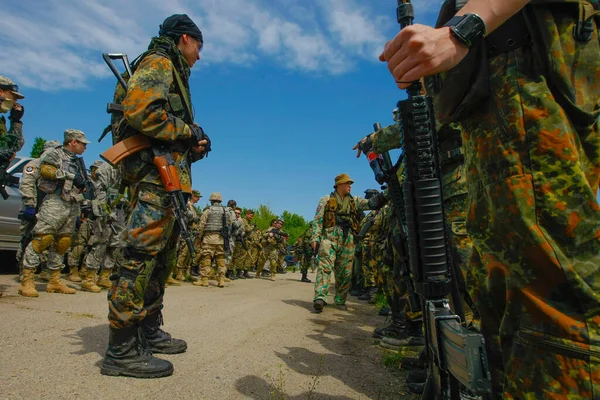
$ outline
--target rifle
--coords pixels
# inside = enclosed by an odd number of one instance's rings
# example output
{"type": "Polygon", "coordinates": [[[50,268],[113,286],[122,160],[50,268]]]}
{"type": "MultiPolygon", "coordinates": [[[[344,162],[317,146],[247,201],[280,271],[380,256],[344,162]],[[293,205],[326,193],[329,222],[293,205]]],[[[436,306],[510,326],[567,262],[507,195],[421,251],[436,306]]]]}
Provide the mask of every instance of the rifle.
{"type": "Polygon", "coordinates": [[[157,168],[164,188],[170,200],[171,210],[177,221],[180,228],[180,235],[185,240],[193,260],[196,255],[193,240],[193,236],[187,226],[185,219],[184,212],[186,205],[183,195],[180,182],[177,173],[174,160],[171,151],[162,146],[152,146],[154,156],[153,163],[157,168]]]}
{"type": "Polygon", "coordinates": [[[8,174],[7,170],[10,166],[11,161],[15,152],[15,147],[17,143],[17,139],[16,136],[11,134],[12,135],[5,135],[5,140],[2,141],[5,142],[12,140],[9,144],[6,149],[0,150],[0,194],[4,200],[8,200],[9,196],[6,190],[6,186],[15,185],[19,184],[19,180],[18,178],[8,174]]]}
{"type": "MultiPolygon", "coordinates": [[[[460,384],[474,393],[484,395],[491,393],[491,378],[483,336],[465,329],[461,323],[461,317],[450,309],[448,298],[451,291],[452,273],[445,228],[439,155],[432,97],[421,94],[422,84],[416,80],[407,89],[408,98],[397,103],[404,132],[404,153],[406,160],[406,179],[403,185],[408,230],[409,262],[415,287],[422,300],[429,373],[422,399],[460,399],[460,384]]],[[[397,0],[397,20],[401,29],[412,24],[415,10],[409,0],[397,0]]],[[[454,306],[462,306],[460,296],[454,297],[454,306]]]]}
{"type": "MultiPolygon", "coordinates": [[[[83,177],[85,182],[85,187],[83,193],[84,198],[91,201],[95,199],[95,189],[93,183],[87,174],[87,170],[83,158],[79,157],[73,157],[72,160],[76,168],[83,177]]],[[[91,212],[91,205],[90,210],[91,212]]]]}
{"type": "Polygon", "coordinates": [[[375,214],[376,213],[372,212],[367,216],[367,219],[357,236],[358,239],[361,240],[363,239],[374,223],[375,219],[375,214]]]}
{"type": "MultiPolygon", "coordinates": [[[[150,139],[145,135],[139,133],[121,140],[99,155],[101,158],[115,168],[123,159],[142,150],[150,148],[153,144],[150,139]]],[[[113,54],[103,53],[102,56],[104,60],[126,92],[128,89],[128,85],[114,64],[112,60],[118,59],[122,60],[129,78],[133,74],[126,54],[113,54]]],[[[211,150],[211,142],[209,137],[200,126],[192,125],[191,127],[193,131],[192,140],[198,141],[207,140],[205,147],[204,154],[207,155],[211,150]]],[[[115,114],[120,113],[122,114],[124,110],[122,105],[111,102],[107,104],[107,113],[115,114]]],[[[111,123],[103,132],[98,141],[100,142],[108,132],[113,129],[111,123]]]]}

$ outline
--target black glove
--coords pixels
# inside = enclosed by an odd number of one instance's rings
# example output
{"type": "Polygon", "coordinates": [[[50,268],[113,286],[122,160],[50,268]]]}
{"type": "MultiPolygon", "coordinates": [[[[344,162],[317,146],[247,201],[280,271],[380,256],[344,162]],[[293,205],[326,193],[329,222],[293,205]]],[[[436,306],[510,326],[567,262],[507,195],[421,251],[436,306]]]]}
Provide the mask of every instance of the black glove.
{"type": "Polygon", "coordinates": [[[12,122],[20,122],[24,114],[24,108],[21,104],[16,103],[10,111],[9,118],[12,122]],[[17,105],[21,107],[19,109],[15,108],[17,105]]]}
{"type": "Polygon", "coordinates": [[[195,125],[191,125],[191,128],[195,144],[200,141],[204,140],[208,141],[206,145],[204,145],[205,150],[203,151],[202,156],[201,158],[208,155],[208,153],[212,150],[211,147],[211,141],[209,137],[200,126],[195,125]]]}
{"type": "Polygon", "coordinates": [[[2,162],[8,163],[11,158],[13,157],[14,153],[12,150],[6,149],[0,149],[0,163],[4,163],[2,162]]]}
{"type": "Polygon", "coordinates": [[[73,180],[73,185],[77,188],[81,190],[83,190],[85,187],[85,180],[84,178],[79,171],[77,171],[73,180]]]}

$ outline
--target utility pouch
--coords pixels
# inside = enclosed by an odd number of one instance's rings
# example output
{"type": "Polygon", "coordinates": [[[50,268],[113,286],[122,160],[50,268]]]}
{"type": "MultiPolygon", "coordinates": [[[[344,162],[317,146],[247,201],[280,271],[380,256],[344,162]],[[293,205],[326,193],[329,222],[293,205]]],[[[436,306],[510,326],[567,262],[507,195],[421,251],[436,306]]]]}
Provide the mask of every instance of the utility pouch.
{"type": "MultiPolygon", "coordinates": [[[[467,56],[459,64],[449,71],[425,78],[427,89],[433,97],[437,120],[442,123],[457,122],[467,117],[477,108],[486,102],[489,96],[489,81],[488,60],[486,56],[486,45],[483,39],[469,49],[467,56]]],[[[448,0],[443,3],[435,28],[441,27],[456,14],[456,5],[454,0],[448,0]]]]}

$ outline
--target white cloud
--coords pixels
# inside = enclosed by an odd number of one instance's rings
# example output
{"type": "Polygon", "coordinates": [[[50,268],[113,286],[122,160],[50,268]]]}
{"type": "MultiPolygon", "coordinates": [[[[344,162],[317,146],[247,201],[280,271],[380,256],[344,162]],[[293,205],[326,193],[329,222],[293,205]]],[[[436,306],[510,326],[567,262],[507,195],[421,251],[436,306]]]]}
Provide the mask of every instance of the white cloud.
{"type": "Polygon", "coordinates": [[[72,0],[48,0],[44,2],[12,2],[3,8],[3,33],[0,39],[3,55],[0,61],[0,71],[25,86],[48,90],[85,88],[87,80],[111,75],[99,56],[103,52],[124,52],[133,58],[145,49],[150,37],[157,34],[159,24],[171,13],[187,13],[202,29],[205,39],[205,46],[202,55],[202,64],[233,64],[251,67],[264,59],[273,60],[283,68],[311,73],[326,74],[339,74],[352,70],[360,59],[374,61],[394,24],[393,18],[382,13],[393,12],[393,8],[378,6],[379,15],[358,0],[320,0],[312,2],[304,0],[169,0],[141,0],[124,2],[119,0],[90,0],[83,2],[72,0]]]}

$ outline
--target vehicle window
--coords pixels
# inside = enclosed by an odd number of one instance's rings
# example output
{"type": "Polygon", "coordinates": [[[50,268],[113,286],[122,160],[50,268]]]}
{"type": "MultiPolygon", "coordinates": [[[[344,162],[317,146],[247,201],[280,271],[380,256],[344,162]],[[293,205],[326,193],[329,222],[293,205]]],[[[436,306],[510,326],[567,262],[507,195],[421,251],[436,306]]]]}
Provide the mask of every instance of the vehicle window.
{"type": "Polygon", "coordinates": [[[15,157],[10,163],[8,168],[6,169],[8,169],[14,165],[22,159],[19,157],[15,157]]]}
{"type": "MultiPolygon", "coordinates": [[[[15,168],[15,169],[11,171],[12,176],[13,175],[18,173],[22,173],[23,171],[24,166],[28,163],[24,162],[20,164],[15,168]]],[[[12,166],[12,163],[11,164],[12,166]]]]}

